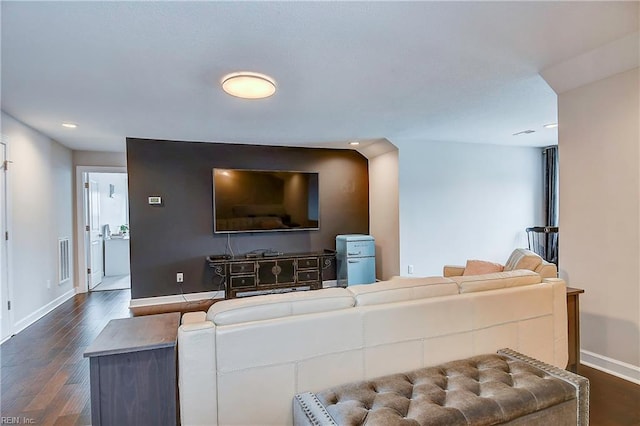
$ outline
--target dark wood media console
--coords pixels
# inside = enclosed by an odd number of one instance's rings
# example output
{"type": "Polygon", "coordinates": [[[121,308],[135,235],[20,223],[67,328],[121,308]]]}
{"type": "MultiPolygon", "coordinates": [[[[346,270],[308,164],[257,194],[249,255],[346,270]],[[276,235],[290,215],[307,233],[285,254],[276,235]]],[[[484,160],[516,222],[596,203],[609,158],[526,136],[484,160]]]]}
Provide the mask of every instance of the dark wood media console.
{"type": "Polygon", "coordinates": [[[331,250],[322,252],[275,254],[250,254],[231,257],[211,256],[206,259],[213,272],[214,285],[224,286],[226,298],[231,298],[292,291],[321,289],[323,280],[335,279],[335,252],[331,250]]]}

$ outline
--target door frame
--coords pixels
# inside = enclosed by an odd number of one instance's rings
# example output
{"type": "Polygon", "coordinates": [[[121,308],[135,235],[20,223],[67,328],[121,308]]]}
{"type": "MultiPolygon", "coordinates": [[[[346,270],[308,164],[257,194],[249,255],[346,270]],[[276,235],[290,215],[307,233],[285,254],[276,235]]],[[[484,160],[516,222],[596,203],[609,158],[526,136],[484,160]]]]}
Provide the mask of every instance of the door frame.
{"type": "Polygon", "coordinates": [[[77,280],[76,293],[87,293],[89,290],[89,280],[87,270],[87,247],[91,247],[88,243],[88,234],[86,230],[87,222],[87,214],[88,192],[85,188],[84,183],[88,181],[88,173],[127,173],[127,168],[120,166],[76,166],[76,233],[76,266],[77,264],[76,274],[77,280]]]}
{"type": "Polygon", "coordinates": [[[100,229],[100,211],[101,205],[100,198],[100,184],[95,179],[96,173],[91,172],[86,175],[88,184],[88,201],[86,205],[87,209],[86,223],[89,229],[86,240],[84,240],[88,243],[86,257],[87,265],[91,270],[91,274],[87,274],[89,291],[91,291],[101,283],[105,273],[104,269],[104,236],[100,229]],[[98,243],[99,255],[94,251],[96,240],[98,243]],[[99,268],[93,268],[97,264],[102,264],[99,268]],[[95,239],[97,233],[98,240],[95,239]],[[98,282],[94,284],[97,279],[98,282]]]}
{"type": "MultiPolygon", "coordinates": [[[[15,305],[13,296],[14,294],[12,268],[10,267],[12,257],[13,239],[11,234],[12,224],[11,181],[10,174],[6,169],[4,177],[4,210],[4,230],[9,232],[9,240],[5,240],[4,236],[0,236],[4,247],[2,254],[5,257],[0,262],[5,262],[6,271],[4,277],[6,280],[6,290],[7,288],[6,300],[12,302],[12,309],[8,310],[8,323],[6,326],[8,331],[7,335],[4,339],[0,339],[0,343],[6,341],[14,334],[15,328],[15,315],[14,317],[15,305]]],[[[10,148],[9,137],[0,133],[0,143],[4,145],[5,153],[5,159],[7,165],[11,164],[10,155],[10,148]]]]}

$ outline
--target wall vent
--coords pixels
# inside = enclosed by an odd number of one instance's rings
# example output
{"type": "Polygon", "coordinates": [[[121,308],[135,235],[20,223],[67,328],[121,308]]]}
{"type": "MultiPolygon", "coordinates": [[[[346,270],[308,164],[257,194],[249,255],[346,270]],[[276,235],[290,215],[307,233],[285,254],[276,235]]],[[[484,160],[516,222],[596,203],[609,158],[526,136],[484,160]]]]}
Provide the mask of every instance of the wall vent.
{"type": "Polygon", "coordinates": [[[59,239],[58,252],[58,260],[59,284],[62,284],[70,279],[70,239],[67,237],[59,239]]]}

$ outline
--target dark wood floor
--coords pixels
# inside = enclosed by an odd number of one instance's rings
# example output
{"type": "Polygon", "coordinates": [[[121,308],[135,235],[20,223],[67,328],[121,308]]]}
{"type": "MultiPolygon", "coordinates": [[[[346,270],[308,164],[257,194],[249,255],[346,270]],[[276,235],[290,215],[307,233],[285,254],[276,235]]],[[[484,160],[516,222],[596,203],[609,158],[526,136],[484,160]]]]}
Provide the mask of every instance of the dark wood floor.
{"type": "Polygon", "coordinates": [[[590,424],[594,426],[616,426],[620,425],[631,426],[640,426],[640,386],[628,381],[620,379],[616,377],[586,366],[580,365],[578,371],[579,374],[589,379],[590,383],[590,424]]]}
{"type": "Polygon", "coordinates": [[[110,319],[131,316],[128,307],[130,296],[130,290],[118,290],[77,295],[41,319],[0,346],[1,375],[0,396],[0,411],[2,417],[19,417],[22,425],[27,423],[24,418],[37,425],[91,425],[90,411],[89,362],[83,355],[84,350],[94,340],[110,319]]]}
{"type": "MultiPolygon", "coordinates": [[[[87,346],[92,342],[110,319],[132,316],[128,308],[130,290],[118,290],[77,295],[31,326],[0,346],[1,376],[0,413],[2,417],[17,417],[31,419],[31,423],[39,425],[90,425],[89,362],[82,355],[87,346]]],[[[582,365],[578,371],[590,380],[591,387],[590,410],[591,426],[640,425],[640,386],[582,365]]]]}

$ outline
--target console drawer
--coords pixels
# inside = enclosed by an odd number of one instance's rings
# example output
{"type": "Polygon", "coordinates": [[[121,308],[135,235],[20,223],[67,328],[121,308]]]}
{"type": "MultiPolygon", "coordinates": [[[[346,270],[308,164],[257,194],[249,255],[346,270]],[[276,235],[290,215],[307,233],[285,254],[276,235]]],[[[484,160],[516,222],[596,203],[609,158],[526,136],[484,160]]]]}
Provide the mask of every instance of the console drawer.
{"type": "Polygon", "coordinates": [[[298,268],[299,269],[318,268],[319,262],[318,264],[318,260],[317,256],[312,258],[302,258],[297,260],[297,264],[298,268]]]}
{"type": "Polygon", "coordinates": [[[231,263],[230,266],[230,273],[233,274],[245,274],[254,273],[255,271],[255,262],[239,262],[237,263],[231,263]]]}
{"type": "Polygon", "coordinates": [[[234,288],[255,287],[255,277],[253,276],[233,276],[230,281],[231,287],[232,288],[234,288]]]}
{"type": "Polygon", "coordinates": [[[298,271],[297,274],[297,282],[301,283],[302,282],[314,282],[319,280],[319,271],[317,270],[311,270],[307,271],[298,271]]]}

